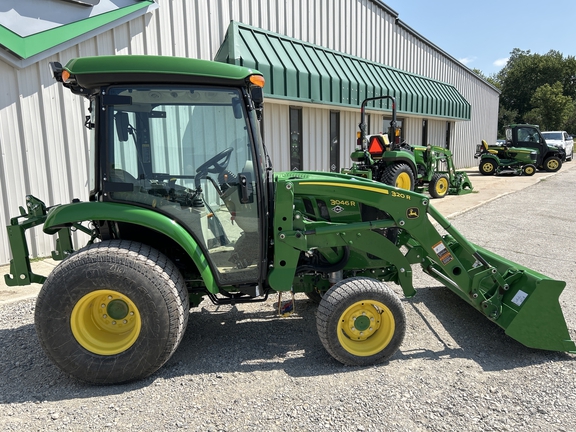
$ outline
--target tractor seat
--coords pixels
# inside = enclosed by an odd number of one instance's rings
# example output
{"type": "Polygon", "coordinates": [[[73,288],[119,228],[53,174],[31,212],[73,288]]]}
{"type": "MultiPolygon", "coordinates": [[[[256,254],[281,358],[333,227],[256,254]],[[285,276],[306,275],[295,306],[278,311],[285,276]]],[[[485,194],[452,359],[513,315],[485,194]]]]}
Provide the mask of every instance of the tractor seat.
{"type": "Polygon", "coordinates": [[[485,151],[491,154],[498,154],[498,151],[496,150],[490,149],[486,140],[482,140],[482,146],[485,151]]]}

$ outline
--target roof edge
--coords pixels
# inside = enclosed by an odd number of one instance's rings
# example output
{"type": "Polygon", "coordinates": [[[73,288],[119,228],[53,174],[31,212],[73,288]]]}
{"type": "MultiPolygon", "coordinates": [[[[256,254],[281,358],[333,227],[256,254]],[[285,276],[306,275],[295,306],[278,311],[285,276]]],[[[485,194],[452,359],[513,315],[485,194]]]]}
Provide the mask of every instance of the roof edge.
{"type": "Polygon", "coordinates": [[[160,7],[155,0],[144,0],[130,6],[56,28],[25,37],[21,37],[3,26],[0,27],[0,59],[16,68],[21,69],[31,65],[66,49],[123,24],[160,7]]]}

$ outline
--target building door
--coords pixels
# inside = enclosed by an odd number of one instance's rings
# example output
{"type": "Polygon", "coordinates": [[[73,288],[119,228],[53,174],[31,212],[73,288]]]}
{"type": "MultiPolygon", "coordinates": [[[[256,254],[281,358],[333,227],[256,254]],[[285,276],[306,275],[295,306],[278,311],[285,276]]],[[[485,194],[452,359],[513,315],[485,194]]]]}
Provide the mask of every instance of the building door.
{"type": "Polygon", "coordinates": [[[290,171],[298,171],[303,169],[302,158],[302,107],[290,107],[289,115],[290,127],[290,171]]]}
{"type": "Polygon", "coordinates": [[[450,145],[451,127],[451,123],[447,121],[446,124],[446,133],[445,144],[445,148],[449,150],[450,149],[450,145]]]}
{"type": "Polygon", "coordinates": [[[330,116],[330,172],[340,172],[339,156],[340,154],[340,113],[335,111],[331,111],[330,116]]]}
{"type": "Polygon", "coordinates": [[[427,146],[428,142],[428,120],[424,119],[422,122],[422,140],[421,145],[423,146],[427,146]]]}

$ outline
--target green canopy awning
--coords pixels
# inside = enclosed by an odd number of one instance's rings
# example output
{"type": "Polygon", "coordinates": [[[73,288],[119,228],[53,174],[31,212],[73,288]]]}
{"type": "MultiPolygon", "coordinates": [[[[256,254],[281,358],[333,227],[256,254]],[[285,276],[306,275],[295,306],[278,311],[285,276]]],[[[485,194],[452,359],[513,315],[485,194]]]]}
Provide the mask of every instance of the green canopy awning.
{"type": "MultiPolygon", "coordinates": [[[[232,21],[229,26],[225,39],[216,55],[214,60],[256,69],[263,73],[266,79],[265,96],[274,98],[313,103],[358,107],[365,98],[383,95],[395,96],[398,113],[414,114],[429,117],[439,117],[460,120],[470,120],[470,105],[454,86],[425,77],[345,54],[257,28],[232,21]]],[[[385,100],[368,106],[378,109],[390,109],[389,101],[385,100]]]]}

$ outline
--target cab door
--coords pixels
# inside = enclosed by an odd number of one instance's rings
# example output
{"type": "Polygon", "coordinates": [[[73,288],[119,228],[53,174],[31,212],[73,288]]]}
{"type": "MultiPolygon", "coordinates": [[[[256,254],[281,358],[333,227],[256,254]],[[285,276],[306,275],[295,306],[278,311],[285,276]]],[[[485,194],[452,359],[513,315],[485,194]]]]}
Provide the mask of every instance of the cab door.
{"type": "Polygon", "coordinates": [[[130,88],[112,87],[108,92],[124,98],[117,98],[123,103],[110,109],[114,128],[109,128],[109,143],[107,166],[110,181],[118,184],[110,189],[110,200],[127,202],[165,214],[187,229],[210,262],[211,267],[220,285],[253,283],[260,278],[262,246],[261,214],[257,167],[252,161],[256,160],[248,115],[239,89],[205,87],[176,86],[136,87],[130,88]]]}

